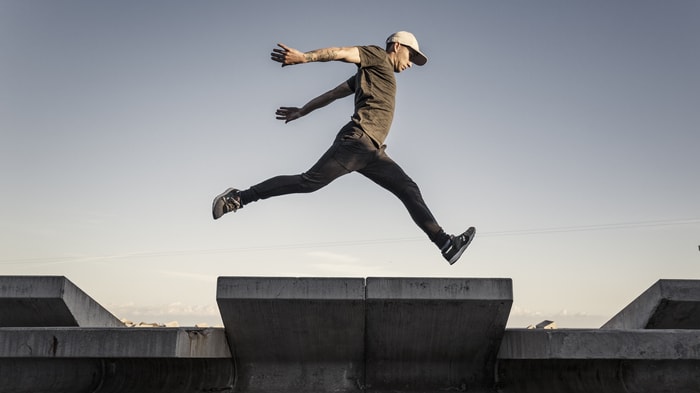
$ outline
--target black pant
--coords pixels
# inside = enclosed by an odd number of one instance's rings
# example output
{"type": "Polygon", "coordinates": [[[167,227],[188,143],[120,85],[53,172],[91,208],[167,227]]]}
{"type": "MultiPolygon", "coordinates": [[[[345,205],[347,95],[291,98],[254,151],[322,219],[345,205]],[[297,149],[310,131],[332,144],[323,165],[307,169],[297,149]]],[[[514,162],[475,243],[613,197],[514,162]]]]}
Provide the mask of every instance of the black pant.
{"type": "Polygon", "coordinates": [[[447,241],[448,236],[439,225],[426,205],[416,183],[385,153],[384,146],[378,147],[366,133],[349,123],[340,131],[333,144],[319,160],[307,172],[297,175],[277,176],[262,182],[241,193],[243,204],[276,196],[295,193],[307,193],[315,191],[327,185],[340,176],[356,171],[360,173],[394,194],[402,201],[414,221],[439,248],[447,241]]]}

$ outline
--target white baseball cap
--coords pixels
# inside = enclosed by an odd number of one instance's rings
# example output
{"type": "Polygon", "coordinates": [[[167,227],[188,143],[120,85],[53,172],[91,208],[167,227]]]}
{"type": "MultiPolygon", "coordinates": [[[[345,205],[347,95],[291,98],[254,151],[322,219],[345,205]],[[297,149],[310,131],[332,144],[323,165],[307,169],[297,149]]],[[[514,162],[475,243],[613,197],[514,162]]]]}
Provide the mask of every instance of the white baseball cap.
{"type": "Polygon", "coordinates": [[[427,58],[419,49],[418,41],[412,33],[405,31],[400,31],[393,34],[387,38],[386,43],[390,43],[397,42],[402,45],[406,46],[412,49],[414,53],[412,55],[410,60],[415,64],[419,66],[426,64],[427,58]]]}

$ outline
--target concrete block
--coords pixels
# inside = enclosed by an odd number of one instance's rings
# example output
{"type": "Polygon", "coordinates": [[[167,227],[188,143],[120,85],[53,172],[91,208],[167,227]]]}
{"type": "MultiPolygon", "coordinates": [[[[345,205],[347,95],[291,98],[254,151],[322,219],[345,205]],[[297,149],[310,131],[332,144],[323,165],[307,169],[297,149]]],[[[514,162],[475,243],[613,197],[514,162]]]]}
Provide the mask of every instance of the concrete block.
{"type": "Polygon", "coordinates": [[[700,280],[659,280],[609,321],[603,325],[601,329],[700,329],[700,280]]]}
{"type": "Polygon", "coordinates": [[[338,278],[219,277],[217,289],[217,301],[237,368],[237,382],[235,390],[239,392],[283,392],[294,391],[317,392],[360,392],[364,374],[364,342],[365,338],[364,321],[364,279],[338,278]]]}
{"type": "Polygon", "coordinates": [[[230,352],[224,330],[220,328],[151,328],[147,329],[127,328],[0,328],[0,358],[20,358],[24,357],[37,358],[126,358],[131,357],[148,358],[231,358],[230,352]]]}
{"type": "Polygon", "coordinates": [[[498,355],[497,372],[497,390],[503,393],[579,393],[591,392],[604,393],[691,393],[700,391],[700,331],[686,330],[578,330],[570,329],[548,330],[520,330],[506,330],[498,355]]]}
{"type": "Polygon", "coordinates": [[[496,357],[512,303],[512,283],[510,279],[397,278],[367,278],[366,310],[366,388],[368,392],[432,392],[456,390],[473,392],[488,391],[493,387],[496,357]]]}
{"type": "Polygon", "coordinates": [[[231,356],[223,329],[167,328],[139,329],[117,328],[0,328],[0,393],[77,392],[104,393],[113,392],[166,393],[211,391],[222,392],[231,391],[235,375],[231,356]]]}
{"type": "Polygon", "coordinates": [[[66,278],[61,276],[0,276],[0,327],[34,327],[57,326],[110,327],[122,327],[123,325],[115,316],[105,309],[66,278]]]}

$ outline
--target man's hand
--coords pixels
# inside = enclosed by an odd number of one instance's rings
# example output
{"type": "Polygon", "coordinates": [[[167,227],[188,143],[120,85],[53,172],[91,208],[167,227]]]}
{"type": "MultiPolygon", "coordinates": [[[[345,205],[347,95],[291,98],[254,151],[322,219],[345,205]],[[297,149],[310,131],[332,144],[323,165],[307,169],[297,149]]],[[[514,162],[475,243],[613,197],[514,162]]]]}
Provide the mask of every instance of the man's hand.
{"type": "Polygon", "coordinates": [[[281,120],[285,120],[285,124],[293,120],[295,120],[303,116],[300,108],[294,107],[280,107],[276,112],[276,119],[281,120]]]}
{"type": "Polygon", "coordinates": [[[282,63],[282,67],[289,65],[304,63],[306,61],[304,53],[292,48],[285,46],[284,44],[278,43],[277,45],[282,49],[274,48],[271,54],[271,59],[277,62],[282,63]]]}

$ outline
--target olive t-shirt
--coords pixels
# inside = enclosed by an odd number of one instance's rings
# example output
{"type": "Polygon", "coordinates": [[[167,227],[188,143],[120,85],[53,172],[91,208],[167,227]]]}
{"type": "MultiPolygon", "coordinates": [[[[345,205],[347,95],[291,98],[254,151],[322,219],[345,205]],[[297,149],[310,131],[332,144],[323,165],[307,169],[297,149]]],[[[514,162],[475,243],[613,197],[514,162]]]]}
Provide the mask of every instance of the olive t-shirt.
{"type": "Polygon", "coordinates": [[[395,106],[396,83],[393,67],[385,50],[378,46],[359,46],[360,62],[357,74],[347,81],[350,87],[355,93],[355,111],[352,117],[352,121],[375,141],[379,147],[383,144],[389,132],[393,118],[395,106]]]}

